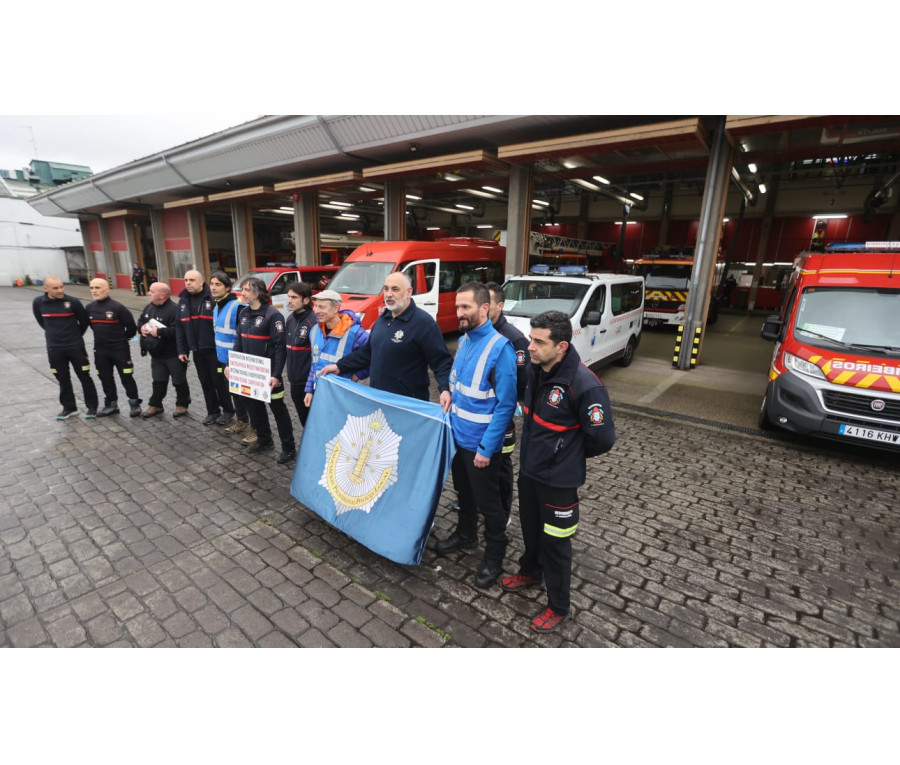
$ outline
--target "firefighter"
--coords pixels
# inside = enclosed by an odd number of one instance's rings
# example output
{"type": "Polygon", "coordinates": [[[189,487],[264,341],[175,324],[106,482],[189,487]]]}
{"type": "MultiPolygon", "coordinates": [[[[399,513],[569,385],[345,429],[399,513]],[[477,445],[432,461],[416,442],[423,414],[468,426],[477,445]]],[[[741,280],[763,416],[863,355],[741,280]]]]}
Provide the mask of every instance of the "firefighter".
{"type": "MultiPolygon", "coordinates": [[[[271,391],[269,405],[276,422],[282,449],[277,458],[279,464],[288,463],[296,457],[296,451],[291,418],[284,400],[285,390],[282,379],[285,362],[285,323],[281,312],[269,303],[269,294],[263,281],[255,277],[246,277],[241,284],[242,296],[246,305],[239,316],[233,351],[271,359],[269,386],[271,391]]],[[[271,429],[265,403],[248,397],[247,404],[250,421],[257,434],[257,440],[246,447],[247,454],[274,448],[271,429]]],[[[230,366],[225,368],[226,378],[230,379],[230,366]]]]}
{"type": "Polygon", "coordinates": [[[131,418],[141,416],[141,402],[134,376],[134,366],[128,341],[136,335],[137,327],[131,311],[110,297],[110,287],[106,279],[96,278],[90,281],[90,290],[94,300],[85,307],[94,337],[94,363],[104,394],[104,407],[98,413],[99,418],[119,413],[117,390],[113,372],[116,371],[128,398],[131,418]]]}
{"type": "Polygon", "coordinates": [[[63,282],[59,277],[48,275],[43,281],[44,293],[33,300],[33,315],[44,331],[50,367],[59,384],[60,390],[59,399],[62,409],[55,419],[64,421],[78,412],[69,369],[71,363],[82,385],[84,399],[87,410],[85,418],[92,419],[97,416],[98,398],[96,387],[90,375],[90,364],[82,335],[90,324],[83,305],[78,298],[65,295],[63,282]]]}
{"type": "Polygon", "coordinates": [[[531,620],[531,629],[540,633],[551,632],[569,617],[572,552],[571,539],[578,527],[579,513],[578,489],[586,480],[586,459],[608,452],[615,443],[615,431],[608,393],[598,378],[584,365],[571,343],[572,329],[569,317],[560,311],[548,311],[532,318],[529,349],[531,365],[525,396],[518,488],[519,512],[525,550],[519,561],[519,573],[500,580],[503,591],[515,592],[546,583],[548,606],[531,620]]]}

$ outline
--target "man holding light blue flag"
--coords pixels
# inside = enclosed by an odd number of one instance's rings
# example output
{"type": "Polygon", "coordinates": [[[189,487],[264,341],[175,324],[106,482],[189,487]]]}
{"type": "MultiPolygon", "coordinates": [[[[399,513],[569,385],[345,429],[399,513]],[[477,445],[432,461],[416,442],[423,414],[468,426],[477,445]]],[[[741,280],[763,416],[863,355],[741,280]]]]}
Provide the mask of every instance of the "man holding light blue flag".
{"type": "Polygon", "coordinates": [[[420,562],[455,449],[448,417],[437,404],[370,388],[331,374],[318,378],[314,405],[310,411],[290,487],[290,494],[335,527],[378,554],[397,563],[416,565],[420,562]]]}

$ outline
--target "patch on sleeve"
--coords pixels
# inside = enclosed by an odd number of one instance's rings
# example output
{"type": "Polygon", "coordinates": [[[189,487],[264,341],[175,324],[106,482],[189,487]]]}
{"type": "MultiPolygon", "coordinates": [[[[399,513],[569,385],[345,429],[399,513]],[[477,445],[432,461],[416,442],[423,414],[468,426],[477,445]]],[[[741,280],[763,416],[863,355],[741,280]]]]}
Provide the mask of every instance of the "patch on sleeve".
{"type": "Polygon", "coordinates": [[[604,411],[602,405],[598,403],[594,403],[588,406],[588,417],[591,426],[599,426],[603,424],[604,420],[604,411]]]}

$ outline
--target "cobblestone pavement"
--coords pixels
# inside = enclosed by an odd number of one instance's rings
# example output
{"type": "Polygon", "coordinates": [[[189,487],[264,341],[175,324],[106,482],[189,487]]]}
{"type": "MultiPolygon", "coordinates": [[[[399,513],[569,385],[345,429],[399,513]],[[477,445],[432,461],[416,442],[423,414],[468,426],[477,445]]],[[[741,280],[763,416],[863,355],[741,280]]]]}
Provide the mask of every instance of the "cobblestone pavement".
{"type": "MultiPolygon", "coordinates": [[[[191,417],[173,420],[171,390],[165,415],[148,421],[120,415],[86,422],[81,416],[56,422],[58,386],[49,372],[42,333],[30,312],[35,289],[0,288],[3,441],[0,510],[0,646],[377,646],[381,647],[600,646],[900,646],[900,589],[896,457],[701,424],[686,417],[650,415],[631,405],[614,409],[619,439],[612,453],[591,463],[574,550],[573,618],[548,637],[531,633],[528,620],[544,606],[542,590],[513,595],[473,586],[480,549],[439,557],[433,542],[454,527],[446,490],[421,566],[400,566],[381,558],[326,524],[288,494],[292,467],[277,465],[272,452],[249,456],[219,427],[201,425],[202,398],[193,368],[188,372],[194,399],[191,417]]],[[[514,573],[521,545],[517,518],[512,519],[506,567],[514,573]]],[[[149,392],[149,361],[136,356],[136,377],[145,401],[149,392]]]]}

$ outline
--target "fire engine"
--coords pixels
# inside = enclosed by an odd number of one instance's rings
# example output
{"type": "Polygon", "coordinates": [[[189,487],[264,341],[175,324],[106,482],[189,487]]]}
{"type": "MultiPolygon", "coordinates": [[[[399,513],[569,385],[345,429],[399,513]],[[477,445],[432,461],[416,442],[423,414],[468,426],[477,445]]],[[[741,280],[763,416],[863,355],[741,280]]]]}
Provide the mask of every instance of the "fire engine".
{"type": "MultiPolygon", "coordinates": [[[[644,323],[650,326],[671,325],[678,326],[684,322],[694,260],[692,249],[676,250],[666,250],[659,253],[647,255],[634,261],[630,272],[644,277],[645,287],[644,323]]],[[[716,301],[710,300],[707,323],[714,324],[718,318],[718,307],[716,301]]],[[[717,275],[724,265],[717,264],[717,275]]],[[[717,283],[718,277],[712,281],[712,285],[717,283]]]]}
{"type": "Polygon", "coordinates": [[[775,343],[768,382],[759,417],[759,426],[764,429],[774,426],[793,432],[900,451],[900,242],[870,242],[827,246],[825,252],[802,253],[795,262],[780,314],[767,318],[760,336],[775,343]]]}

